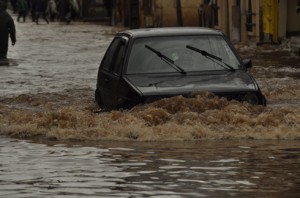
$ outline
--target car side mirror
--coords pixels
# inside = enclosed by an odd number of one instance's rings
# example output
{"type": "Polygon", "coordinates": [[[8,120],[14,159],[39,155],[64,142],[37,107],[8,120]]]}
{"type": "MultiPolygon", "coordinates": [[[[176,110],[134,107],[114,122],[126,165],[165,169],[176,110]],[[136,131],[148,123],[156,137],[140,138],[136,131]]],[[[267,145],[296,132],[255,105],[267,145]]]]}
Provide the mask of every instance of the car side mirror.
{"type": "Polygon", "coordinates": [[[243,60],[243,63],[246,69],[250,69],[252,66],[252,61],[250,59],[247,59],[243,60]]]}

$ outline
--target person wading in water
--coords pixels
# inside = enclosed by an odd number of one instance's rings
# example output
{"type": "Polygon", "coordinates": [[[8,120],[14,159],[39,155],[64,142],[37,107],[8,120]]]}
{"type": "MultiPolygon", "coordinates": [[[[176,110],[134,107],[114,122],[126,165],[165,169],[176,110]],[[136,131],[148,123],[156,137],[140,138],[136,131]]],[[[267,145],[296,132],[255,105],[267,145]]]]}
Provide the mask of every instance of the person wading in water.
{"type": "Polygon", "coordinates": [[[7,5],[6,1],[0,0],[0,61],[5,60],[7,59],[8,45],[9,39],[9,35],[13,46],[16,42],[16,34],[15,25],[13,20],[11,16],[7,13],[6,8],[7,10],[7,5]]]}

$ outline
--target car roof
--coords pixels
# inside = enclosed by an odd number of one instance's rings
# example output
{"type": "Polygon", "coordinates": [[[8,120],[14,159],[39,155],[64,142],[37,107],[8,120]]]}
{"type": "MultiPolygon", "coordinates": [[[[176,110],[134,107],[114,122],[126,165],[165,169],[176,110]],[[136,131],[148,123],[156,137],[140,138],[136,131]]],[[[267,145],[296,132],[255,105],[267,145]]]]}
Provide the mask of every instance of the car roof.
{"type": "Polygon", "coordinates": [[[136,29],[126,30],[118,33],[117,35],[128,35],[129,37],[136,38],[148,37],[165,36],[173,36],[192,35],[224,35],[220,31],[213,29],[201,27],[165,27],[163,28],[152,28],[136,29]]]}

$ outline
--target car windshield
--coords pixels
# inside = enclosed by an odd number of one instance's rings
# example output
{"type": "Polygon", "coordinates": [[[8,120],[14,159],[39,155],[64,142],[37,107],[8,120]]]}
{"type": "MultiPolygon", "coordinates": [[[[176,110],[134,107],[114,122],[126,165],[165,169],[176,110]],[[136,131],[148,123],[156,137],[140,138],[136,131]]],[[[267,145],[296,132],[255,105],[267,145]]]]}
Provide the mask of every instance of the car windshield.
{"type": "Polygon", "coordinates": [[[163,60],[162,56],[172,60],[174,64],[181,68],[186,72],[226,70],[224,67],[220,66],[220,62],[216,62],[216,61],[195,51],[188,49],[187,46],[191,46],[205,51],[222,59],[223,62],[235,69],[239,69],[239,62],[237,58],[222,36],[217,36],[186,36],[156,37],[140,38],[135,40],[132,47],[127,68],[127,74],[156,73],[160,73],[179,72],[167,62],[163,60]],[[155,51],[149,49],[149,47],[155,51]]]}

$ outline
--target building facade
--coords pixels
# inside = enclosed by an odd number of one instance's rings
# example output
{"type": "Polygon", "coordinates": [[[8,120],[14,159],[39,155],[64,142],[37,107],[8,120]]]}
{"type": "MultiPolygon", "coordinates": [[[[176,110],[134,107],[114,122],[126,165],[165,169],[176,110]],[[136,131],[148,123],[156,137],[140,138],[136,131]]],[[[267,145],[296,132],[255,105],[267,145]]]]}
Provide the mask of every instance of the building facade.
{"type": "Polygon", "coordinates": [[[189,26],[202,26],[214,28],[222,31],[233,41],[247,43],[249,40],[257,42],[279,43],[281,39],[291,35],[300,33],[300,14],[296,13],[297,0],[113,0],[112,9],[112,24],[116,24],[128,26],[131,28],[156,27],[189,26]]]}

